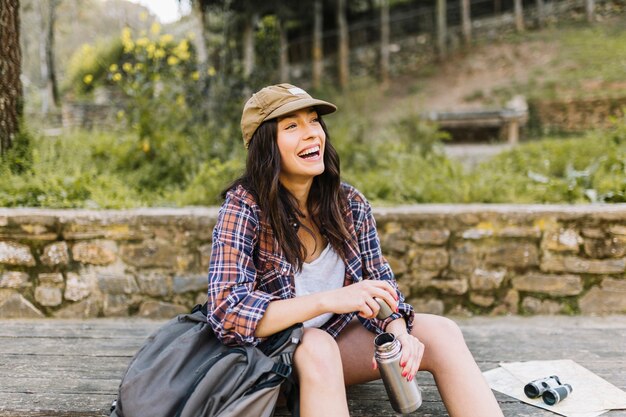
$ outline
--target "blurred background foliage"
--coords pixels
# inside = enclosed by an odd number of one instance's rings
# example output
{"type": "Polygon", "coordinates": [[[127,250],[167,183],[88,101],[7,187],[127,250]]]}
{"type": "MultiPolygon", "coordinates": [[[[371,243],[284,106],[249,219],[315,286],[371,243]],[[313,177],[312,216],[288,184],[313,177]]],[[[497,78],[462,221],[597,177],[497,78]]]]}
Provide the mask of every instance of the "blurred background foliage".
{"type": "MultiPolygon", "coordinates": [[[[297,44],[297,35],[311,29],[311,22],[303,17],[311,10],[306,1],[286,12],[268,1],[265,11],[251,8],[252,1],[206,2],[202,25],[209,30],[202,36],[194,28],[194,20],[199,18],[195,3],[192,15],[172,25],[162,26],[139,6],[119,0],[86,0],[82,5],[68,1],[59,2],[59,36],[68,42],[57,42],[61,92],[65,100],[115,104],[115,124],[105,129],[72,129],[51,135],[47,129],[55,113],[41,114],[38,76],[32,53],[33,34],[24,36],[27,116],[22,139],[0,162],[0,206],[115,208],[153,206],[219,205],[221,189],[241,173],[246,159],[238,125],[244,99],[261,86],[280,81],[281,36],[287,30],[297,44]],[[244,40],[249,20],[254,20],[254,71],[249,72],[244,40]],[[84,31],[89,25],[110,36],[104,37],[84,31]],[[83,8],[91,6],[103,12],[100,19],[83,8]],[[111,10],[125,10],[123,19],[111,10]]],[[[340,112],[325,118],[342,161],[342,176],[377,204],[444,203],[565,203],[626,202],[626,118],[616,117],[610,127],[575,134],[539,131],[519,145],[471,168],[444,152],[451,137],[410,107],[385,113],[399,90],[404,96],[421,89],[429,74],[436,73],[436,60],[398,73],[398,80],[386,89],[379,88],[376,72],[352,77],[349,88],[338,87],[335,75],[328,75],[320,85],[302,85],[314,94],[337,103],[340,112]]],[[[522,43],[549,38],[558,42],[561,56],[573,64],[559,72],[538,74],[526,82],[515,82],[488,92],[478,91],[467,100],[483,99],[486,104],[500,104],[520,92],[532,97],[547,97],[577,91],[583,80],[600,79],[613,84],[623,78],[626,67],[626,34],[623,8],[616,8],[610,24],[591,26],[578,20],[555,22],[542,29],[515,35],[506,30],[496,42],[522,43]]],[[[372,2],[352,1],[351,17],[367,15],[372,2]]],[[[34,1],[23,1],[26,25],[33,18],[34,1]]],[[[403,8],[411,1],[396,1],[391,4],[403,8]]],[[[310,72],[310,63],[300,67],[310,72]]]]}

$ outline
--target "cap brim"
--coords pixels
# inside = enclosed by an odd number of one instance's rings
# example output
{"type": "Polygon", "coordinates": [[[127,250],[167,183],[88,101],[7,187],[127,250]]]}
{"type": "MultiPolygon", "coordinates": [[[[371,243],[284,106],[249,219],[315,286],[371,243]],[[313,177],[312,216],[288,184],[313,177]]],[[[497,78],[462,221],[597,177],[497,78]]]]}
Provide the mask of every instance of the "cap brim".
{"type": "Polygon", "coordinates": [[[296,111],[311,107],[314,107],[318,114],[319,115],[331,114],[337,110],[336,106],[328,102],[311,98],[303,98],[303,99],[292,101],[279,107],[266,116],[263,120],[264,121],[287,115],[296,111]]]}

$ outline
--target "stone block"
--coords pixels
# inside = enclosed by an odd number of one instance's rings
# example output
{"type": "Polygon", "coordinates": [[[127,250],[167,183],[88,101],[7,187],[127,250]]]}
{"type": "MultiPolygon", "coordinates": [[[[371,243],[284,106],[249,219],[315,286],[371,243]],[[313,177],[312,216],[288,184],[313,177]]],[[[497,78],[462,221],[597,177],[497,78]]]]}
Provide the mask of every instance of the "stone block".
{"type": "Polygon", "coordinates": [[[584,242],[584,248],[585,254],[592,258],[620,258],[626,256],[626,237],[622,236],[614,236],[614,237],[602,239],[595,239],[587,238],[584,242]]]}
{"type": "Polygon", "coordinates": [[[4,319],[23,318],[41,318],[45,315],[40,311],[31,303],[20,294],[12,290],[5,290],[0,290],[0,318],[4,319]]]}
{"type": "Polygon", "coordinates": [[[479,306],[484,307],[489,307],[493,305],[495,301],[495,297],[488,295],[478,294],[474,293],[470,293],[470,302],[479,306]]]}
{"type": "Polygon", "coordinates": [[[124,261],[131,265],[139,267],[162,267],[175,268],[177,264],[178,249],[169,242],[165,240],[147,240],[141,243],[122,245],[121,250],[121,255],[124,261]]]}
{"type": "Polygon", "coordinates": [[[72,248],[72,256],[75,261],[87,264],[98,265],[107,265],[115,262],[116,258],[115,252],[116,246],[114,242],[100,241],[102,242],[80,242],[75,244],[72,248]]]}
{"type": "Polygon", "coordinates": [[[455,305],[447,314],[447,316],[449,316],[461,318],[468,318],[473,316],[472,312],[462,305],[455,305]]]}
{"type": "Polygon", "coordinates": [[[66,289],[65,287],[64,299],[72,301],[78,301],[83,299],[87,297],[91,294],[93,285],[93,279],[89,276],[85,275],[81,275],[71,272],[67,274],[66,289]]]}
{"type": "Polygon", "coordinates": [[[423,313],[439,315],[443,315],[445,310],[445,306],[442,300],[434,299],[430,299],[426,300],[422,299],[413,299],[409,302],[414,308],[415,311],[419,313],[423,313]]]}
{"type": "Polygon", "coordinates": [[[64,283],[64,276],[60,273],[39,273],[38,276],[39,285],[51,287],[62,288],[64,283]]]}
{"type": "Polygon", "coordinates": [[[192,254],[186,253],[182,253],[176,256],[176,271],[182,272],[186,272],[195,269],[195,256],[192,254]]]}
{"type": "Polygon", "coordinates": [[[436,271],[420,270],[409,272],[403,275],[399,282],[405,283],[410,289],[406,294],[423,289],[428,287],[433,279],[438,276],[438,272],[436,271]]]}
{"type": "Polygon", "coordinates": [[[580,294],[583,289],[582,281],[580,277],[575,275],[562,275],[534,273],[515,277],[512,281],[513,288],[519,291],[541,293],[556,296],[571,296],[580,294]]]}
{"type": "Polygon", "coordinates": [[[549,250],[555,252],[569,252],[578,253],[583,240],[577,231],[573,229],[568,229],[564,230],[554,230],[546,231],[542,240],[542,249],[549,250]]]}
{"type": "Polygon", "coordinates": [[[38,241],[55,240],[58,238],[58,234],[55,232],[49,230],[45,224],[33,223],[25,223],[20,225],[20,230],[25,233],[15,234],[21,239],[35,240],[38,241]]]}
{"type": "Polygon", "coordinates": [[[139,289],[133,276],[129,275],[123,275],[100,273],[96,273],[98,286],[103,293],[110,295],[114,295],[135,294],[139,292],[139,289]]]}
{"type": "Polygon", "coordinates": [[[443,248],[431,248],[429,249],[416,250],[415,258],[411,266],[413,270],[422,270],[422,269],[434,271],[440,271],[448,266],[449,258],[447,250],[443,248]]]}
{"type": "Polygon", "coordinates": [[[105,317],[124,317],[129,316],[129,310],[131,303],[131,299],[129,296],[120,294],[105,294],[103,304],[103,313],[105,317]]]}
{"type": "Polygon", "coordinates": [[[617,235],[626,236],[626,226],[624,225],[613,225],[609,227],[609,232],[614,235],[617,235]]]}
{"type": "Polygon", "coordinates": [[[504,266],[512,268],[526,268],[538,265],[539,261],[538,250],[536,246],[528,243],[504,242],[488,250],[486,257],[486,262],[491,265],[495,265],[504,266]]]}
{"type": "Polygon", "coordinates": [[[7,288],[20,289],[30,287],[33,285],[29,281],[29,276],[26,272],[12,271],[4,271],[0,277],[0,288],[7,288]]]}
{"type": "Polygon", "coordinates": [[[39,304],[43,306],[52,307],[59,306],[62,302],[62,291],[59,287],[42,286],[38,286],[35,290],[35,299],[39,304]]]}
{"type": "Polygon", "coordinates": [[[199,293],[198,293],[195,299],[195,304],[201,304],[201,305],[208,301],[208,297],[207,292],[201,292],[199,293]]]}
{"type": "Polygon", "coordinates": [[[36,261],[32,254],[29,246],[9,241],[0,241],[0,264],[3,264],[19,266],[36,266],[36,261]]]}
{"type": "Polygon", "coordinates": [[[398,257],[392,256],[386,256],[386,258],[394,274],[394,275],[399,276],[403,275],[408,269],[408,267],[403,259],[398,257]]]}
{"type": "Polygon", "coordinates": [[[189,309],[185,306],[181,305],[162,302],[160,301],[150,300],[142,303],[140,307],[138,316],[156,319],[162,319],[173,318],[179,314],[188,313],[189,309]]]}
{"type": "Polygon", "coordinates": [[[606,237],[605,232],[603,229],[593,228],[583,228],[581,231],[583,237],[598,239],[601,239],[606,237]]]}
{"type": "Polygon", "coordinates": [[[598,274],[614,274],[623,273],[626,269],[626,262],[624,258],[617,259],[595,260],[587,259],[571,256],[556,256],[545,254],[542,259],[540,267],[542,271],[549,272],[564,272],[575,273],[598,274]]]}
{"type": "Polygon", "coordinates": [[[491,290],[496,289],[500,287],[506,275],[506,269],[489,270],[478,268],[476,268],[472,273],[470,277],[470,288],[477,290],[491,290]]]}
{"type": "Polygon", "coordinates": [[[91,297],[63,308],[53,314],[54,317],[59,318],[85,319],[90,318],[98,318],[102,310],[102,300],[98,297],[91,297]]]}
{"type": "Polygon", "coordinates": [[[450,269],[455,272],[460,273],[470,273],[478,266],[478,251],[472,244],[464,244],[452,250],[450,257],[450,269]]]}
{"type": "Polygon", "coordinates": [[[513,314],[518,314],[519,310],[519,294],[516,290],[512,289],[507,292],[507,293],[503,300],[502,304],[497,306],[493,309],[491,313],[492,315],[513,314]]]}
{"type": "Polygon", "coordinates": [[[522,307],[524,311],[531,314],[535,314],[552,315],[561,313],[563,310],[563,306],[559,303],[555,301],[551,300],[542,300],[532,297],[525,297],[522,302],[522,307]]]}
{"type": "Polygon", "coordinates": [[[416,243],[422,245],[441,245],[445,244],[448,240],[450,236],[450,231],[445,229],[419,229],[412,233],[412,240],[416,243]]]}
{"type": "Polygon", "coordinates": [[[471,228],[473,229],[468,229],[464,231],[461,235],[463,239],[473,240],[477,240],[487,238],[494,236],[494,232],[493,229],[485,228],[471,228]]]}
{"type": "Polygon", "coordinates": [[[411,244],[407,239],[403,237],[399,233],[395,233],[384,236],[381,240],[381,247],[384,253],[391,253],[402,254],[406,253],[411,244]]]}
{"type": "Polygon", "coordinates": [[[67,265],[69,262],[69,258],[68,247],[67,243],[64,241],[50,244],[45,247],[44,248],[41,256],[41,260],[44,265],[48,266],[67,265]]]}
{"type": "Polygon", "coordinates": [[[172,287],[175,294],[179,294],[187,292],[196,291],[208,291],[208,279],[206,275],[178,275],[173,278],[173,283],[172,287]]]}
{"type": "Polygon", "coordinates": [[[172,283],[172,279],[165,271],[149,271],[151,272],[141,273],[137,278],[137,282],[141,293],[153,297],[163,297],[168,295],[171,293],[172,283]]]}
{"type": "Polygon", "coordinates": [[[208,269],[210,263],[210,259],[212,251],[212,245],[210,244],[205,244],[198,247],[198,251],[200,256],[200,264],[201,268],[206,269],[204,270],[208,269]]]}
{"type": "Polygon", "coordinates": [[[602,282],[601,287],[592,287],[579,301],[579,306],[582,314],[621,314],[626,313],[626,280],[621,279],[605,278],[602,282]]]}
{"type": "Polygon", "coordinates": [[[495,237],[514,238],[531,238],[536,239],[541,237],[541,229],[537,226],[518,226],[510,225],[504,227],[500,229],[495,229],[495,237]]]}
{"type": "Polygon", "coordinates": [[[94,220],[90,223],[81,224],[77,223],[69,223],[64,225],[62,235],[64,239],[69,240],[97,239],[102,238],[116,240],[120,240],[139,239],[145,237],[145,234],[138,231],[131,230],[131,224],[102,224],[94,220]]]}
{"type": "Polygon", "coordinates": [[[453,294],[460,295],[465,294],[468,290],[468,283],[466,279],[455,279],[451,280],[435,280],[431,281],[430,285],[435,288],[439,289],[442,293],[449,294],[453,294]]]}

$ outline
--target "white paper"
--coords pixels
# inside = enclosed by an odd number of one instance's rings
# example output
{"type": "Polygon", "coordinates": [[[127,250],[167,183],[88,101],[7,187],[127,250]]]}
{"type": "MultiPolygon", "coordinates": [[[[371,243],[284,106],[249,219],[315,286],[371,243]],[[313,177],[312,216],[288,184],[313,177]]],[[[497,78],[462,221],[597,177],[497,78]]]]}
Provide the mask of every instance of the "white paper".
{"type": "Polygon", "coordinates": [[[590,371],[571,360],[557,360],[555,361],[540,361],[501,363],[501,367],[485,372],[484,375],[491,388],[529,404],[569,417],[595,417],[613,409],[626,409],[626,393],[590,371]],[[541,398],[537,399],[529,399],[523,392],[524,385],[533,380],[546,377],[551,375],[557,375],[563,383],[569,383],[573,388],[572,393],[564,400],[553,406],[546,405],[541,398]]]}

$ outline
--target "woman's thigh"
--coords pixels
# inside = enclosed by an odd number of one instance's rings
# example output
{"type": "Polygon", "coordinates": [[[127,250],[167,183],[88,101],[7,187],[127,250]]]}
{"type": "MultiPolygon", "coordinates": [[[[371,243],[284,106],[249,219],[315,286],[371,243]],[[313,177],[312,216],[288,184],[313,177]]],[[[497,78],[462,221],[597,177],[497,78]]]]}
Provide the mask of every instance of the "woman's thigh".
{"type": "MultiPolygon", "coordinates": [[[[415,314],[412,335],[418,338],[424,345],[424,355],[419,369],[434,373],[446,363],[449,359],[467,351],[462,335],[456,324],[447,318],[428,314],[415,314]]],[[[358,384],[381,378],[379,371],[372,368],[372,359],[374,355],[374,342],[375,334],[365,329],[358,320],[354,319],[341,333],[337,339],[342,362],[344,377],[346,385],[358,384]]]]}

